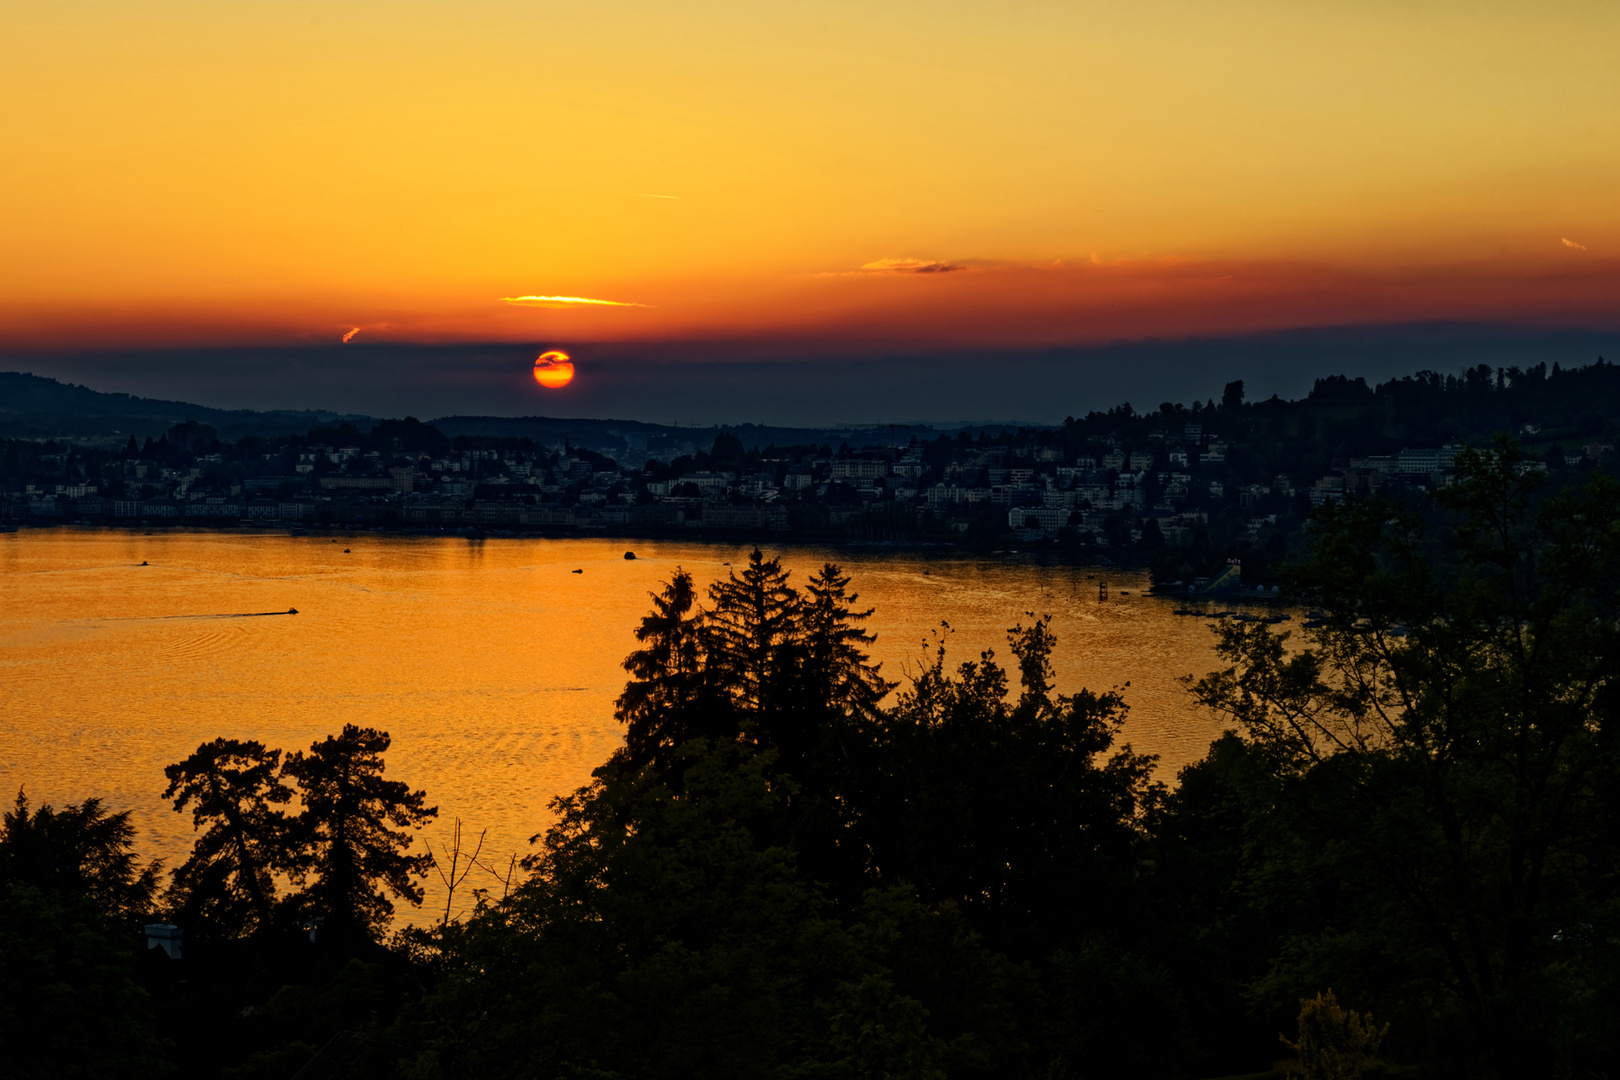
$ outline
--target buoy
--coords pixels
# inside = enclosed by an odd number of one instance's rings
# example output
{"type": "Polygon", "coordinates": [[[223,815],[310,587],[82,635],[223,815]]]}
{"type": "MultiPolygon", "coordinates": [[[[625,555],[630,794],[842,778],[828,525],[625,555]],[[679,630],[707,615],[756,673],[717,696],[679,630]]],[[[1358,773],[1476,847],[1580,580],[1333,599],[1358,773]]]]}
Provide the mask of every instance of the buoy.
{"type": "Polygon", "coordinates": [[[633,560],[637,557],[633,551],[626,551],[623,556],[625,560],[633,560]]]}
{"type": "Polygon", "coordinates": [[[344,549],[344,553],[351,553],[351,549],[344,549]]]}
{"type": "Polygon", "coordinates": [[[148,562],[143,560],[143,562],[139,565],[144,566],[149,566],[148,562]]]}

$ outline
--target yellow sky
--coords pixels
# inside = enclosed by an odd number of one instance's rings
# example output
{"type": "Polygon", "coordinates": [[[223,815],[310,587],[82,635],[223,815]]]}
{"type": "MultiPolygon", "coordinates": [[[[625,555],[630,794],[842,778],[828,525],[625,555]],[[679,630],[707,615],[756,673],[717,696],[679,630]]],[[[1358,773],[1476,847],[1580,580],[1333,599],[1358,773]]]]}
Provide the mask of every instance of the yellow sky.
{"type": "MultiPolygon", "coordinates": [[[[16,341],[71,340],[105,324],[156,337],[240,333],[334,338],[358,325],[371,336],[611,337],[770,331],[916,311],[932,281],[894,289],[884,273],[848,274],[884,258],[968,265],[949,288],[993,336],[1002,330],[1012,274],[1050,265],[1151,268],[1168,259],[1235,267],[1296,267],[1301,275],[1394,275],[1430,289],[1484,277],[1506,292],[1517,275],[1574,275],[1585,311],[1613,309],[1614,252],[1620,249],[1619,4],[1394,2],[806,3],[235,2],[12,0],[0,10],[0,186],[0,332],[16,341]],[[516,308],[502,296],[598,297],[650,307],[516,308]]],[[[1104,272],[1072,272],[1035,287],[1049,312],[1106,309],[1120,286],[1104,272]]],[[[1084,337],[1088,316],[1074,315],[1051,332],[1084,337]]]]}

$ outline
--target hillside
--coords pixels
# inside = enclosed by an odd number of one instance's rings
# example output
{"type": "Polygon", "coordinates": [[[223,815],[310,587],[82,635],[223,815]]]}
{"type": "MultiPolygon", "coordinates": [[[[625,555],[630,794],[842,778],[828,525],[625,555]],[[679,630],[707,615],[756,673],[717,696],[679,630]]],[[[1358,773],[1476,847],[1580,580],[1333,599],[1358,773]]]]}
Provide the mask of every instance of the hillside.
{"type": "Polygon", "coordinates": [[[191,420],[214,427],[222,440],[231,441],[250,436],[267,437],[303,433],[313,426],[349,422],[370,426],[373,418],[324,411],[284,410],[280,411],[224,410],[183,402],[144,398],[118,393],[106,393],[28,373],[0,372],[0,436],[15,438],[64,437],[76,439],[158,437],[175,424],[191,420]]]}
{"type": "MultiPolygon", "coordinates": [[[[377,422],[373,417],[320,410],[224,410],[190,403],[103,392],[27,373],[0,372],[0,437],[118,441],[161,436],[170,426],[190,420],[213,427],[225,443],[251,436],[266,438],[303,434],[314,427],[334,427],[348,422],[365,431],[377,422]]],[[[722,429],[737,435],[746,446],[821,444],[904,445],[913,434],[933,437],[937,429],[914,426],[871,428],[790,428],[749,424],[703,427],[683,427],[626,420],[537,417],[449,416],[432,421],[445,435],[493,438],[529,438],[542,445],[568,444],[598,451],[672,453],[708,448],[722,429]]]]}

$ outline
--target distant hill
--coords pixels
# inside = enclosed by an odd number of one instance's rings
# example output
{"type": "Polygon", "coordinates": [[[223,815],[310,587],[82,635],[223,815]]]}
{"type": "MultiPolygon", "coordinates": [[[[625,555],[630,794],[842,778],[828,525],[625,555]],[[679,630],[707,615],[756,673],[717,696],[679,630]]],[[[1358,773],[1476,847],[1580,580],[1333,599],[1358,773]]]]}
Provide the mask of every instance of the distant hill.
{"type": "Polygon", "coordinates": [[[323,411],[281,410],[277,411],[223,410],[182,402],[143,398],[119,393],[106,393],[28,373],[0,372],[0,436],[15,438],[64,437],[68,438],[159,437],[171,426],[189,420],[215,427],[221,440],[232,441],[249,436],[271,437],[304,432],[313,426],[349,422],[366,428],[375,422],[372,417],[323,411]]]}
{"type": "MultiPolygon", "coordinates": [[[[313,427],[335,427],[347,422],[364,432],[377,423],[377,417],[320,410],[224,410],[190,403],[103,392],[28,373],[0,372],[0,437],[93,440],[159,437],[174,425],[190,420],[216,428],[220,439],[230,443],[247,436],[274,437],[304,433],[313,427]]],[[[748,424],[699,427],[683,427],[627,420],[536,417],[448,416],[431,422],[448,436],[529,438],[539,445],[569,444],[601,452],[681,452],[684,447],[707,450],[722,430],[736,435],[745,447],[808,445],[905,445],[911,437],[930,438],[958,429],[906,424],[876,427],[793,428],[748,424]]]]}

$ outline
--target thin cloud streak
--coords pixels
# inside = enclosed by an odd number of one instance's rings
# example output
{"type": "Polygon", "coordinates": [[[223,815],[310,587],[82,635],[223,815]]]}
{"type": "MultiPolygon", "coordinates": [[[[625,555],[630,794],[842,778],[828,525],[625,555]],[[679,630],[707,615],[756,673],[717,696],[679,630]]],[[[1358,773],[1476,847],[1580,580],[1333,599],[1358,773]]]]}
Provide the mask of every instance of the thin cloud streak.
{"type": "Polygon", "coordinates": [[[637,193],[637,197],[642,197],[658,199],[675,200],[679,200],[683,197],[679,196],[661,194],[641,193],[637,193]]]}
{"type": "Polygon", "coordinates": [[[981,264],[955,263],[938,260],[926,260],[908,257],[889,257],[868,262],[856,269],[837,271],[826,271],[810,275],[816,277],[848,277],[946,274],[961,271],[969,271],[987,268],[981,264]]]}
{"type": "Polygon", "coordinates": [[[903,258],[883,258],[862,265],[859,273],[929,274],[949,273],[971,269],[963,264],[956,264],[933,260],[923,260],[907,257],[903,258]]]}
{"type": "Polygon", "coordinates": [[[525,295],[525,296],[500,298],[502,302],[516,306],[562,309],[581,306],[599,306],[649,308],[653,306],[648,304],[581,297],[525,295]]]}
{"type": "Polygon", "coordinates": [[[409,298],[388,309],[366,295],[313,300],[299,295],[207,305],[120,300],[47,307],[0,302],[0,367],[8,354],[99,347],[337,343],[331,330],[360,329],[347,348],[378,342],[536,341],[536,337],[566,336],[576,344],[641,341],[747,342],[750,354],[814,355],[825,348],[900,349],[1077,345],[1158,336],[1246,333],[1289,327],[1488,318],[1544,326],[1620,327],[1620,259],[1541,242],[1541,257],[1410,267],[1176,257],[1114,259],[1101,252],[1096,264],[1081,254],[1069,263],[964,261],[971,273],[865,273],[782,275],[768,291],[725,278],[658,283],[658,306],[525,294],[493,299],[485,290],[453,298],[409,298]],[[538,307],[557,310],[564,327],[538,307]],[[375,321],[350,322],[361,310],[375,321]]]}
{"type": "Polygon", "coordinates": [[[362,327],[355,327],[342,335],[341,342],[347,345],[360,331],[362,327]]]}
{"type": "Polygon", "coordinates": [[[1563,247],[1584,251],[1588,250],[1586,245],[1561,237],[1560,241],[1563,247]]]}

